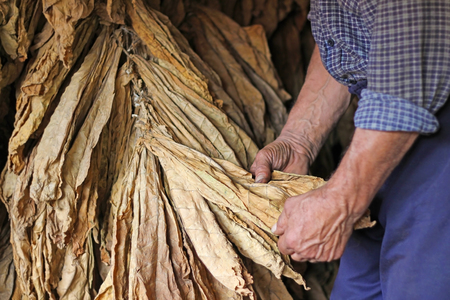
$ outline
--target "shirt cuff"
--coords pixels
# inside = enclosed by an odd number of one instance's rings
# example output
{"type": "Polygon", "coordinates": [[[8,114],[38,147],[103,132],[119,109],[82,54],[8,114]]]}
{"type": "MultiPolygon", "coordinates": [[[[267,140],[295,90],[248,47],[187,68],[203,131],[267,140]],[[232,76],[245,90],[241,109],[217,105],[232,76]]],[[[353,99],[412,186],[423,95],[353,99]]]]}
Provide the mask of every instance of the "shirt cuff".
{"type": "Polygon", "coordinates": [[[358,108],[355,114],[355,126],[359,128],[386,131],[397,131],[418,132],[422,134],[430,134],[436,132],[439,127],[438,119],[430,112],[424,108],[417,105],[412,102],[405,99],[365,89],[361,94],[361,98],[358,104],[358,108]]]}

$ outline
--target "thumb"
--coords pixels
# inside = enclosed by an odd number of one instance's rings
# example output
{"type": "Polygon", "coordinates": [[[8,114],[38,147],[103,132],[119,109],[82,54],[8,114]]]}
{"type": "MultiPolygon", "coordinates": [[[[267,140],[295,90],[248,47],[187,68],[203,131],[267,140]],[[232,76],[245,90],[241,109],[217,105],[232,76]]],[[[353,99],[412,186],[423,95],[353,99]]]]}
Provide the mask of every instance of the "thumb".
{"type": "Polygon", "coordinates": [[[284,234],[285,231],[286,219],[284,212],[284,210],[279,217],[278,220],[271,229],[272,233],[279,236],[284,234]]]}
{"type": "Polygon", "coordinates": [[[250,169],[253,174],[254,174],[255,178],[255,182],[260,183],[267,183],[271,178],[272,169],[271,168],[271,163],[263,156],[257,156],[255,160],[250,169]]]}

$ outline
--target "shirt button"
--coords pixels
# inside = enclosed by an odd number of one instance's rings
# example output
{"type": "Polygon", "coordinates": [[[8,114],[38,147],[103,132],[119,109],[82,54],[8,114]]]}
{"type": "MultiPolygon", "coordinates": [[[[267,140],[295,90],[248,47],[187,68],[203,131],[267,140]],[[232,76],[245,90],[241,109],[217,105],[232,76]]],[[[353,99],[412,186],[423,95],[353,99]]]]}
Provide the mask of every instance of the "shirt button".
{"type": "Polygon", "coordinates": [[[326,42],[326,44],[330,47],[334,47],[335,43],[336,42],[332,39],[328,39],[326,42]]]}

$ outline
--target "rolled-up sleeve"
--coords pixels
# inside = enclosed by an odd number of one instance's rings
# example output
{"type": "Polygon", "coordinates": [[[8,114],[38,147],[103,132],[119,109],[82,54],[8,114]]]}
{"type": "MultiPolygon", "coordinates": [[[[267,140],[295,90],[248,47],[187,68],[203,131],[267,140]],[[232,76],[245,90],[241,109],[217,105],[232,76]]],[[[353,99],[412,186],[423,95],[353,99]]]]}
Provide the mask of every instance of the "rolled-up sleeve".
{"type": "Polygon", "coordinates": [[[378,4],[375,13],[368,60],[367,74],[368,88],[363,91],[355,117],[355,126],[361,128],[388,131],[411,131],[427,134],[435,132],[439,127],[438,122],[434,115],[445,103],[449,96],[450,90],[450,1],[446,0],[421,1],[417,0],[406,1],[400,0],[381,0],[378,4]]]}

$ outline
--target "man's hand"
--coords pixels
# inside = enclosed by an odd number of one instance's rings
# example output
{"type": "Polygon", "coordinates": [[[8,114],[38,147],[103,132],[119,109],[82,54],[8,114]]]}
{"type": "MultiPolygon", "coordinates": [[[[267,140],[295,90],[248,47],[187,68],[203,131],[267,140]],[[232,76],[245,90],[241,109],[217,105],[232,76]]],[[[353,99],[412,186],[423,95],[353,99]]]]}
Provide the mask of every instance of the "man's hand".
{"type": "Polygon", "coordinates": [[[384,132],[357,128],[352,142],[339,167],[327,183],[320,188],[301,195],[289,198],[286,202],[282,213],[274,229],[274,233],[279,235],[278,245],[281,252],[290,255],[294,260],[303,261],[328,261],[340,258],[353,229],[353,225],[366,211],[375,194],[415,141],[419,134],[411,132],[384,132]]]}
{"type": "Polygon", "coordinates": [[[260,151],[258,153],[250,169],[250,171],[255,175],[255,182],[262,183],[266,183],[270,180],[272,171],[275,170],[279,170],[288,173],[300,174],[302,175],[307,174],[311,163],[313,159],[307,148],[296,142],[292,139],[285,138],[281,136],[279,138],[265,147],[260,151]]]}
{"type": "Polygon", "coordinates": [[[291,255],[292,259],[298,261],[308,261],[312,262],[323,261],[331,261],[340,258],[342,255],[346,244],[353,230],[354,223],[358,220],[361,215],[357,214],[351,214],[345,204],[345,196],[341,194],[339,190],[332,191],[326,186],[305,194],[289,198],[286,202],[282,213],[279,218],[277,225],[273,229],[275,234],[280,236],[278,243],[280,251],[285,254],[291,255]]]}
{"type": "Polygon", "coordinates": [[[310,62],[306,79],[298,98],[280,135],[275,141],[265,147],[258,153],[250,170],[255,176],[255,181],[264,183],[269,182],[272,170],[278,170],[290,173],[307,174],[310,166],[330,132],[346,109],[350,101],[350,96],[348,88],[334,80],[323,67],[317,45],[310,62]]]}

